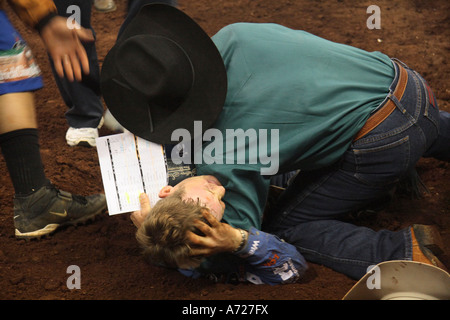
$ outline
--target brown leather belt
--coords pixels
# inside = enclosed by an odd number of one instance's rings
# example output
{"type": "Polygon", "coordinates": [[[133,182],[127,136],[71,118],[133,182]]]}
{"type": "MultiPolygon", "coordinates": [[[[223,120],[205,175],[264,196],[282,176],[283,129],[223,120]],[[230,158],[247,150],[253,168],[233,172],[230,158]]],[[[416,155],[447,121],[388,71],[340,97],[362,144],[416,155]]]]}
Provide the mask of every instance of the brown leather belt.
{"type": "MultiPolygon", "coordinates": [[[[394,102],[389,99],[384,106],[383,106],[372,115],[368,119],[365,124],[357,134],[354,139],[355,141],[361,138],[367,134],[375,128],[381,123],[395,110],[396,106],[394,102]]],[[[400,101],[404,93],[407,84],[408,78],[408,74],[406,70],[398,63],[394,61],[397,64],[399,72],[399,77],[397,85],[393,93],[394,96],[400,101]]]]}

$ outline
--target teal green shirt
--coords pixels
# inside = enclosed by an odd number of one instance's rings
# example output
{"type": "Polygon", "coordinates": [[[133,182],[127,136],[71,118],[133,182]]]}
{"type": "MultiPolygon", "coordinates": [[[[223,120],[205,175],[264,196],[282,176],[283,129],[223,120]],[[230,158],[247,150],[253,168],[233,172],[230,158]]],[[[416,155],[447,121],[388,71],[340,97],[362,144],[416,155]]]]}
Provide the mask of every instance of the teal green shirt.
{"type": "Polygon", "coordinates": [[[350,46],[332,42],[302,31],[294,30],[275,24],[238,23],[223,28],[212,38],[223,58],[228,74],[228,90],[226,100],[222,111],[213,127],[223,132],[222,149],[213,146],[220,146],[216,140],[203,144],[203,163],[197,165],[197,174],[202,175],[215,175],[227,189],[223,200],[226,205],[224,220],[233,226],[247,229],[252,226],[260,229],[262,215],[266,202],[270,177],[261,174],[261,169],[270,166],[262,161],[253,161],[260,151],[278,151],[278,174],[296,169],[311,170],[328,166],[339,160],[348,148],[353,138],[364,124],[370,115],[386,98],[395,73],[391,59],[380,52],[369,52],[350,46]],[[267,147],[263,150],[260,142],[247,139],[245,145],[226,151],[227,129],[241,129],[245,132],[264,130],[267,134],[267,147]],[[242,150],[245,154],[245,161],[238,162],[236,154],[242,150]],[[206,161],[205,152],[213,157],[206,161]],[[278,131],[278,142],[275,136],[273,129],[278,131]]]}

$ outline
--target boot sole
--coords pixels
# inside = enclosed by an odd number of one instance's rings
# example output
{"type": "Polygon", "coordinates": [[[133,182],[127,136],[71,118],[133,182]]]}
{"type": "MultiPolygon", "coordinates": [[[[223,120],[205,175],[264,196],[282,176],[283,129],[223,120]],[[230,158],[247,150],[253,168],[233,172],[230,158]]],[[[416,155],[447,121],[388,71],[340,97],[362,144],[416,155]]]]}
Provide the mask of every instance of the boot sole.
{"type": "Polygon", "coordinates": [[[436,227],[429,225],[414,225],[413,227],[414,233],[416,237],[420,247],[424,255],[436,266],[447,271],[449,269],[447,267],[438,257],[444,254],[444,246],[439,232],[436,227]]]}
{"type": "Polygon", "coordinates": [[[47,224],[44,228],[29,232],[22,233],[19,229],[15,229],[15,237],[18,239],[24,239],[28,240],[35,239],[39,239],[47,235],[49,235],[56,231],[57,229],[68,226],[73,226],[87,223],[88,221],[93,220],[99,215],[106,212],[106,208],[103,208],[89,215],[84,216],[76,220],[69,221],[59,224],[47,224]]]}

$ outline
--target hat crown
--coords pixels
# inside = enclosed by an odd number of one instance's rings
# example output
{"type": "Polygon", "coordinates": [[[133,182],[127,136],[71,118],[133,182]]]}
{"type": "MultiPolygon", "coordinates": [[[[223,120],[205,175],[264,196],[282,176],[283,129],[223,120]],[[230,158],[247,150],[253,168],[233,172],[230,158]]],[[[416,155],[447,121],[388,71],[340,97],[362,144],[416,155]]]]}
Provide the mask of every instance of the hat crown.
{"type": "Polygon", "coordinates": [[[225,66],[219,51],[210,37],[194,20],[176,7],[160,3],[151,3],[142,6],[136,15],[127,17],[116,42],[106,56],[102,66],[101,79],[101,87],[104,100],[108,108],[120,124],[137,136],[161,144],[173,144],[172,135],[176,129],[184,128],[193,135],[195,130],[195,121],[202,121],[202,128],[208,129],[217,118],[223,106],[227,91],[227,78],[225,66]]]}
{"type": "Polygon", "coordinates": [[[118,63],[117,67],[119,72],[126,84],[145,97],[150,105],[155,104],[161,105],[166,107],[168,112],[175,110],[184,100],[188,94],[194,81],[194,73],[192,63],[184,50],[177,43],[170,39],[163,36],[147,35],[136,35],[125,40],[119,47],[116,55],[118,63]]]}

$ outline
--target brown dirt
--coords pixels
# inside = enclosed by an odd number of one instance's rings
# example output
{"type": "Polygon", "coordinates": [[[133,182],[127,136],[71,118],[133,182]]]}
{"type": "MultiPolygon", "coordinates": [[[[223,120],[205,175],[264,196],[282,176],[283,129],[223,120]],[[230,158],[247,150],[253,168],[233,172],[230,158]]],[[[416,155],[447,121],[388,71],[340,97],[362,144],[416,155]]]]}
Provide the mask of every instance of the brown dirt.
{"type": "MultiPolygon", "coordinates": [[[[150,266],[142,260],[134,236],[134,228],[127,214],[111,217],[105,216],[87,225],[67,228],[39,241],[18,241],[14,237],[12,197],[13,189],[2,157],[0,163],[0,223],[0,299],[56,299],[75,300],[98,299],[197,299],[238,300],[255,299],[340,300],[356,281],[323,266],[312,264],[307,276],[298,283],[281,286],[259,286],[248,284],[216,284],[206,280],[192,280],[172,271],[150,266]],[[81,289],[69,290],[65,284],[69,276],[67,269],[72,264],[81,268],[81,289]]],[[[213,1],[180,1],[180,6],[212,35],[227,24],[243,21],[260,22],[274,22],[298,29],[303,29],[331,40],[348,44],[372,51],[378,50],[400,59],[417,70],[427,79],[437,96],[441,108],[450,111],[450,90],[448,83],[450,72],[450,2],[446,0],[359,1],[349,0],[320,1],[316,0],[280,1],[225,0],[213,1]],[[370,30],[366,27],[367,7],[376,3],[381,9],[381,30],[370,30]]],[[[45,88],[37,92],[36,99],[41,139],[42,155],[48,177],[61,189],[85,195],[103,191],[96,150],[82,147],[70,148],[64,138],[68,126],[64,117],[66,109],[51,75],[46,55],[39,37],[18,22],[17,26],[31,46],[44,74],[45,88]]],[[[450,164],[432,160],[421,160],[418,166],[419,172],[430,191],[422,200],[400,199],[385,210],[365,223],[375,228],[399,229],[412,223],[437,224],[447,246],[450,242],[450,164]]],[[[100,13],[93,11],[93,25],[97,33],[98,54],[101,62],[114,41],[125,14],[125,0],[116,0],[119,9],[112,13],[100,13]]],[[[103,128],[100,135],[111,134],[103,128]]],[[[16,17],[7,9],[14,22],[16,17]]]]}

